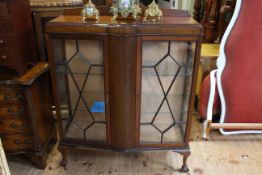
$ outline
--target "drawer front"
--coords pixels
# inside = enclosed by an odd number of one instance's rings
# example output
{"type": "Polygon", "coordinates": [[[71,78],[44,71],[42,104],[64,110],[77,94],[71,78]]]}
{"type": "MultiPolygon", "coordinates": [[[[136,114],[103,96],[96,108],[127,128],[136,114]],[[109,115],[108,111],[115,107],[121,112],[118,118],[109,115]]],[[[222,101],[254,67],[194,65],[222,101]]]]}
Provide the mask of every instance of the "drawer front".
{"type": "Polygon", "coordinates": [[[7,2],[0,2],[0,17],[4,17],[9,16],[8,7],[7,6],[7,2]]]}
{"type": "Polygon", "coordinates": [[[0,133],[4,135],[9,134],[19,134],[17,133],[24,134],[28,134],[32,133],[31,130],[30,124],[25,118],[21,117],[17,117],[3,118],[4,117],[0,118],[0,133]]]}
{"type": "Polygon", "coordinates": [[[2,135],[1,139],[3,144],[3,149],[4,147],[5,152],[9,153],[23,151],[28,151],[33,150],[33,142],[32,137],[28,136],[26,136],[19,134],[15,134],[11,135],[2,135]]]}
{"type": "Polygon", "coordinates": [[[10,18],[0,18],[0,33],[10,33],[12,30],[12,24],[10,20],[8,19],[10,18]]]}
{"type": "Polygon", "coordinates": [[[12,36],[1,36],[0,34],[0,49],[7,48],[13,48],[14,46],[14,40],[12,36]]]}
{"type": "Polygon", "coordinates": [[[3,117],[17,115],[21,115],[25,116],[26,112],[26,107],[24,106],[3,106],[5,107],[0,107],[0,118],[3,117]]]}
{"type": "Polygon", "coordinates": [[[10,49],[6,49],[8,50],[0,50],[0,64],[4,65],[7,64],[11,64],[16,61],[14,57],[14,50],[10,49]]]}
{"type": "Polygon", "coordinates": [[[22,89],[18,88],[6,88],[0,87],[0,105],[6,105],[12,103],[24,103],[25,98],[24,93],[24,91],[22,89]]]}

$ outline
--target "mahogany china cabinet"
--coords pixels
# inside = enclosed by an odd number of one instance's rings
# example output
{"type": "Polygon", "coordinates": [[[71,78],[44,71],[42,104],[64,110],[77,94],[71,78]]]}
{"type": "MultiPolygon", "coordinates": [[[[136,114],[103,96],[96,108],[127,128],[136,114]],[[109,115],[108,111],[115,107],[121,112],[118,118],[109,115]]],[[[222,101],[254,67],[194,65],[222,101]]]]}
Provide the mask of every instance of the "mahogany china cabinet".
{"type": "Polygon", "coordinates": [[[100,21],[82,21],[81,16],[61,16],[47,23],[46,29],[48,44],[48,51],[56,110],[61,137],[60,148],[65,151],[71,148],[93,148],[126,151],[158,150],[165,149],[172,150],[183,155],[183,162],[182,171],[188,171],[186,161],[190,153],[189,143],[188,145],[194,98],[194,91],[198,68],[201,39],[203,35],[202,26],[190,17],[165,17],[157,22],[145,22],[141,20],[135,21],[131,19],[112,21],[110,16],[101,16],[100,21]]]}
{"type": "Polygon", "coordinates": [[[8,156],[13,155],[23,155],[30,158],[39,168],[44,168],[46,165],[46,161],[49,144],[52,138],[55,138],[55,128],[52,110],[52,100],[50,94],[50,85],[48,67],[47,63],[42,63],[36,64],[36,49],[34,41],[34,36],[32,20],[30,11],[29,0],[0,0],[0,137],[2,141],[4,150],[8,156]]]}

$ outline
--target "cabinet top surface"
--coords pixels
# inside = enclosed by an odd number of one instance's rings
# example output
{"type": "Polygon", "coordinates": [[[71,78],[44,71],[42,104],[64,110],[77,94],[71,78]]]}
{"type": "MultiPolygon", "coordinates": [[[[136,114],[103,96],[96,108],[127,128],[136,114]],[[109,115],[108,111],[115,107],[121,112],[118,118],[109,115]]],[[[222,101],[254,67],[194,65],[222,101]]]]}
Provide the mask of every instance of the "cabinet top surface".
{"type": "Polygon", "coordinates": [[[114,21],[110,20],[112,19],[112,16],[101,16],[99,21],[98,22],[95,20],[89,20],[83,21],[80,16],[60,16],[50,21],[51,24],[60,23],[68,24],[69,23],[73,25],[79,24],[86,25],[102,25],[100,24],[112,26],[121,25],[152,25],[156,26],[161,25],[198,25],[198,21],[197,23],[193,18],[189,17],[163,17],[162,20],[161,20],[157,22],[146,22],[141,19],[141,20],[126,19],[122,19],[114,21]]]}
{"type": "Polygon", "coordinates": [[[141,20],[124,19],[113,21],[111,20],[112,16],[101,16],[99,21],[93,20],[89,20],[83,21],[80,16],[59,16],[48,23],[46,27],[48,33],[69,33],[67,32],[74,33],[102,33],[106,34],[110,33],[127,34],[183,34],[200,35],[202,32],[202,28],[200,24],[190,17],[163,17],[161,21],[155,22],[149,22],[141,20]]]}

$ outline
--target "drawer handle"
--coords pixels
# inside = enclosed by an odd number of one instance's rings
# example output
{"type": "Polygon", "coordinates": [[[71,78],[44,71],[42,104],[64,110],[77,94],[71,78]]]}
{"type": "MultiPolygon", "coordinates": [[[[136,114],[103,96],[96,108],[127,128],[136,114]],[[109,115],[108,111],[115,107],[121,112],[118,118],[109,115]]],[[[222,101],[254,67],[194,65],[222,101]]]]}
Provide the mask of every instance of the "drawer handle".
{"type": "Polygon", "coordinates": [[[20,112],[25,112],[25,108],[21,107],[19,109],[20,112]]]}
{"type": "Polygon", "coordinates": [[[20,145],[21,145],[21,144],[20,140],[17,140],[16,138],[15,143],[15,144],[20,145]]]}
{"type": "Polygon", "coordinates": [[[17,139],[15,140],[15,144],[16,144],[20,146],[25,145],[32,145],[31,141],[27,139],[23,142],[25,143],[21,143],[21,141],[17,139]]]}
{"type": "Polygon", "coordinates": [[[16,127],[17,129],[17,127],[16,123],[12,123],[11,126],[11,127],[15,129],[16,127]]]}
{"type": "Polygon", "coordinates": [[[6,110],[10,113],[12,113],[14,111],[13,108],[8,108],[8,110],[6,110]]]}
{"type": "Polygon", "coordinates": [[[4,40],[0,40],[0,44],[3,45],[5,43],[4,40]]]}
{"type": "MultiPolygon", "coordinates": [[[[25,123],[22,123],[22,124],[19,128],[20,131],[28,127],[29,126],[25,123]]],[[[15,129],[19,127],[18,126],[16,123],[11,123],[11,127],[15,129]]]]}
{"type": "Polygon", "coordinates": [[[22,100],[23,98],[21,94],[18,94],[16,95],[17,99],[22,100]]]}
{"type": "Polygon", "coordinates": [[[29,140],[25,140],[24,144],[31,145],[31,141],[29,140]]]}
{"type": "Polygon", "coordinates": [[[17,113],[14,112],[14,108],[9,108],[6,110],[10,113],[15,114],[20,114],[22,111],[22,113],[26,111],[25,110],[23,107],[20,107],[17,113]]]}
{"type": "Polygon", "coordinates": [[[5,95],[4,98],[6,100],[10,100],[10,96],[9,95],[5,95]]]}
{"type": "Polygon", "coordinates": [[[10,99],[12,98],[8,95],[5,95],[4,98],[6,100],[22,100],[23,98],[24,97],[20,94],[16,94],[16,98],[10,99]]]}
{"type": "MultiPolygon", "coordinates": [[[[20,128],[19,130],[24,130],[22,129],[27,128],[27,124],[25,123],[23,123],[20,128]]],[[[18,125],[16,123],[12,123],[11,126],[11,127],[15,129],[16,128],[18,128],[18,125]]]]}
{"type": "Polygon", "coordinates": [[[4,60],[8,59],[7,58],[7,56],[6,55],[2,55],[1,59],[2,58],[4,60]]]}
{"type": "Polygon", "coordinates": [[[23,123],[21,128],[23,128],[23,129],[28,127],[29,126],[25,123],[23,123]]]}

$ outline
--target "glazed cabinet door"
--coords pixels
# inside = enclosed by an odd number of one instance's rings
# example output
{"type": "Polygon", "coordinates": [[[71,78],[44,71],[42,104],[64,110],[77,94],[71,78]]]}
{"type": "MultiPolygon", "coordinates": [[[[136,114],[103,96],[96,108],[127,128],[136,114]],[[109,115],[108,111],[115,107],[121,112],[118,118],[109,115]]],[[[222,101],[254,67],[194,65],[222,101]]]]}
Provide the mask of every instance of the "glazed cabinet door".
{"type": "Polygon", "coordinates": [[[170,39],[161,40],[158,38],[151,37],[140,40],[138,47],[141,49],[141,54],[138,60],[138,84],[137,89],[140,95],[138,96],[137,103],[137,110],[138,122],[137,127],[138,133],[137,144],[141,146],[171,146],[186,145],[186,138],[187,126],[189,117],[191,93],[194,61],[195,54],[196,42],[182,41],[177,41],[170,39]]]}
{"type": "Polygon", "coordinates": [[[80,143],[84,144],[89,142],[106,145],[107,141],[107,130],[108,104],[108,78],[106,78],[108,75],[107,60],[106,53],[107,53],[105,45],[107,41],[106,39],[99,37],[86,37],[86,38],[74,36],[67,37],[63,36],[63,39],[55,38],[49,39],[51,48],[52,46],[50,55],[53,75],[54,93],[56,93],[56,97],[55,102],[57,107],[58,117],[61,123],[63,135],[63,141],[67,144],[80,143]]]}

